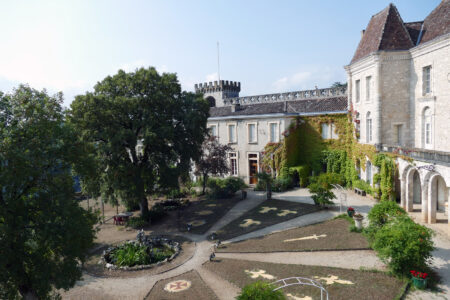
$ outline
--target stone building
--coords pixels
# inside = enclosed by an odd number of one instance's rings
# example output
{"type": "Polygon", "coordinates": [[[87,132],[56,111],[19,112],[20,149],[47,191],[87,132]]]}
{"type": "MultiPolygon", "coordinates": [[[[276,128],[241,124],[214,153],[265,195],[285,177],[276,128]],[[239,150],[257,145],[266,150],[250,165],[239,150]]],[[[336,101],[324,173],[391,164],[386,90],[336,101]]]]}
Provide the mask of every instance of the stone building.
{"type": "MultiPolygon", "coordinates": [[[[349,65],[345,67],[348,77],[348,101],[359,131],[359,143],[374,145],[378,151],[391,152],[402,155],[397,160],[399,172],[398,176],[401,204],[406,210],[421,209],[423,222],[435,223],[437,219],[444,221],[449,218],[444,213],[449,200],[450,176],[450,0],[444,0],[421,22],[404,22],[395,6],[391,4],[386,8],[372,17],[366,29],[362,31],[361,40],[349,65]]],[[[367,158],[367,167],[361,178],[371,181],[375,170],[367,158]]]]}
{"type": "MultiPolygon", "coordinates": [[[[207,125],[213,135],[217,137],[220,143],[229,145],[234,149],[228,155],[231,170],[230,175],[242,177],[246,183],[253,184],[257,183],[256,173],[260,171],[260,163],[261,155],[267,143],[277,143],[283,138],[283,134],[295,118],[299,116],[308,116],[332,114],[344,114],[348,113],[346,90],[342,88],[332,89],[320,89],[243,97],[239,97],[240,82],[218,81],[195,85],[196,92],[201,92],[210,104],[210,115],[207,125]]],[[[323,128],[322,138],[334,138],[334,133],[331,125],[323,128]]]]}

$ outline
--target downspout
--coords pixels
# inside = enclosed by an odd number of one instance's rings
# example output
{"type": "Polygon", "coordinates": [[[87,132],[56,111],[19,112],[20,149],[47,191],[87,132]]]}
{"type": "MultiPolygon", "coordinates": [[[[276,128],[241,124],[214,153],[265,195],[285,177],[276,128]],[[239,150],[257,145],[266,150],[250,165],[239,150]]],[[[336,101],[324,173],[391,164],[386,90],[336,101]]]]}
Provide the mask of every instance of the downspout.
{"type": "Polygon", "coordinates": [[[380,56],[378,56],[377,63],[377,95],[375,105],[375,114],[376,122],[374,138],[374,144],[377,150],[381,150],[382,136],[382,123],[381,104],[382,98],[381,93],[382,89],[381,74],[381,60],[380,56]]]}

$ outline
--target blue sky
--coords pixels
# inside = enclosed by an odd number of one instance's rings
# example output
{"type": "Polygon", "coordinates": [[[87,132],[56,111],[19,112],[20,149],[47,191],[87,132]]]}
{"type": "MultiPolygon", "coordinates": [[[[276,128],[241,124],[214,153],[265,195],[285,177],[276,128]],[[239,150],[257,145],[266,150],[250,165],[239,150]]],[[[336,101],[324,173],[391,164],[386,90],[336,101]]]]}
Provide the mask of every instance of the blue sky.
{"type": "MultiPolygon", "coordinates": [[[[184,1],[180,0],[142,1],[4,1],[0,2],[0,91],[8,92],[19,83],[27,83],[38,89],[47,88],[50,92],[63,91],[68,106],[75,95],[91,90],[95,83],[121,69],[131,71],[140,66],[154,66],[160,71],[177,73],[184,89],[192,90],[195,83],[217,79],[217,41],[220,41],[220,78],[226,80],[240,81],[242,85],[241,95],[247,95],[304,89],[327,86],[336,81],[345,81],[344,65],[348,64],[359,42],[361,30],[366,27],[371,16],[386,7],[390,1],[333,0],[309,1],[255,1],[184,1]]],[[[422,20],[439,4],[440,0],[400,0],[394,2],[405,22],[422,20]]]]}

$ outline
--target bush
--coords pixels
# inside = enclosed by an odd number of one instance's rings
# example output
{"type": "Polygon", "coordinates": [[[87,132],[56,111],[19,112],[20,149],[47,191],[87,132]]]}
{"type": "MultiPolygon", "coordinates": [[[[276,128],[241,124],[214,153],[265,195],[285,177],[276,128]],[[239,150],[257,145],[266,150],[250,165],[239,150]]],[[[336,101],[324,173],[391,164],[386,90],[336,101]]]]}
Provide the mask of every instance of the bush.
{"type": "Polygon", "coordinates": [[[288,177],[278,177],[273,181],[272,186],[272,190],[275,192],[283,192],[291,188],[292,186],[292,179],[289,175],[288,177]]]}
{"type": "Polygon", "coordinates": [[[316,206],[317,205],[323,207],[326,205],[334,205],[334,204],[331,200],[337,198],[334,194],[330,189],[323,185],[316,183],[310,184],[309,189],[309,190],[312,195],[312,198],[316,206]]]}
{"type": "Polygon", "coordinates": [[[310,175],[311,171],[310,167],[307,165],[301,165],[303,166],[298,166],[289,168],[289,174],[294,177],[295,177],[295,173],[297,173],[299,178],[299,186],[302,187],[306,187],[308,183],[308,176],[310,175]]]}
{"type": "Polygon", "coordinates": [[[368,183],[362,180],[358,179],[353,182],[353,186],[354,188],[358,188],[364,191],[368,194],[373,194],[373,191],[371,186],[370,183],[368,183]]]}
{"type": "Polygon", "coordinates": [[[311,178],[310,177],[310,182],[312,183],[316,183],[323,186],[328,189],[332,188],[331,184],[338,184],[342,186],[346,185],[345,184],[345,179],[343,175],[335,173],[323,173],[319,175],[311,178]]]}
{"type": "Polygon", "coordinates": [[[235,177],[228,177],[224,179],[220,178],[209,178],[207,185],[211,190],[211,194],[212,198],[219,199],[228,198],[233,197],[236,192],[241,189],[245,188],[246,186],[244,182],[241,178],[235,177]]]}
{"type": "Polygon", "coordinates": [[[129,218],[127,223],[126,226],[131,227],[135,229],[139,229],[144,227],[149,224],[148,223],[147,221],[140,217],[133,217],[129,218]]]}
{"type": "Polygon", "coordinates": [[[377,204],[369,211],[368,216],[369,221],[371,227],[375,227],[379,228],[391,220],[397,217],[401,216],[406,215],[405,210],[399,206],[396,202],[392,201],[382,201],[377,204]]]}
{"type": "Polygon", "coordinates": [[[131,243],[127,243],[112,251],[109,255],[112,263],[119,266],[127,266],[142,265],[146,265],[151,263],[151,257],[147,253],[147,247],[145,246],[131,243]]]}
{"type": "Polygon", "coordinates": [[[259,180],[258,181],[255,187],[254,186],[254,191],[266,191],[266,182],[259,180]]]}
{"type": "Polygon", "coordinates": [[[286,298],[281,290],[273,291],[275,287],[271,284],[266,282],[258,281],[251,284],[246,285],[242,290],[240,295],[235,299],[240,300],[282,300],[286,299],[286,298]]]}
{"type": "Polygon", "coordinates": [[[408,217],[404,215],[396,218],[390,221],[380,228],[375,234],[374,242],[372,244],[373,249],[377,251],[381,260],[387,264],[393,273],[400,275],[408,275],[410,270],[423,270],[427,268],[427,264],[431,258],[431,253],[434,248],[432,238],[433,234],[431,230],[424,226],[417,224],[408,217]]]}

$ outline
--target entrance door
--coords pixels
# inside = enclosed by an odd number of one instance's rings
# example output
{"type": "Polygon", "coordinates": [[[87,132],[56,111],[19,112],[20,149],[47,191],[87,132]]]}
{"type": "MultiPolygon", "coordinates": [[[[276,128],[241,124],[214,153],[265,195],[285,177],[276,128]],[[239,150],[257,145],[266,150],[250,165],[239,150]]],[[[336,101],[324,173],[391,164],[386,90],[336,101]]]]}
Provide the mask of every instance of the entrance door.
{"type": "Polygon", "coordinates": [[[248,155],[249,167],[249,183],[252,184],[256,184],[258,180],[257,179],[258,165],[257,154],[250,154],[248,155]]]}

